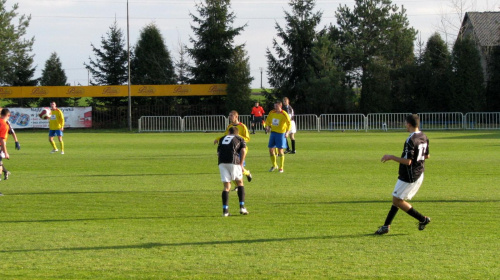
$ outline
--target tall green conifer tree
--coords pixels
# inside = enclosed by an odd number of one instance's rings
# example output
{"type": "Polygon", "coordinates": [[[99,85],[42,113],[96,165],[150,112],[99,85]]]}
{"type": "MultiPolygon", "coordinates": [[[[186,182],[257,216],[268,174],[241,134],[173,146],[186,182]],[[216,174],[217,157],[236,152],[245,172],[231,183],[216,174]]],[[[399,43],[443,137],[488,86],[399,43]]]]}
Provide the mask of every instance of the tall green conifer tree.
{"type": "MultiPolygon", "coordinates": [[[[94,61],[90,58],[88,64],[84,63],[85,67],[89,70],[93,78],[91,82],[92,85],[122,85],[127,83],[128,77],[128,69],[127,71],[128,57],[125,48],[125,42],[123,38],[123,33],[115,21],[113,25],[110,27],[106,37],[102,36],[101,41],[101,48],[98,48],[91,44],[94,53],[96,57],[94,61]]],[[[117,106],[124,106],[128,104],[128,98],[110,97],[108,98],[92,98],[92,104],[102,103],[106,105],[117,106]]]]}
{"type": "MultiPolygon", "coordinates": [[[[41,86],[64,86],[68,85],[67,81],[67,77],[62,67],[62,64],[59,58],[55,52],[53,52],[50,57],[45,63],[45,67],[42,70],[42,75],[39,80],[41,86]]],[[[40,101],[40,106],[49,106],[50,102],[55,101],[58,107],[77,106],[79,98],[43,98],[40,101]]]]}
{"type": "MultiPolygon", "coordinates": [[[[131,64],[131,76],[132,84],[141,85],[156,85],[175,84],[176,78],[173,62],[170,53],[158,28],[155,24],[149,24],[141,30],[140,37],[134,49],[134,55],[131,64]]],[[[170,97],[133,97],[133,102],[138,105],[168,105],[174,103],[174,98],[170,97]]]]}
{"type": "Polygon", "coordinates": [[[422,65],[423,69],[423,82],[420,94],[418,96],[418,111],[423,112],[448,112],[452,102],[451,79],[450,54],[446,44],[439,34],[436,33],[431,36],[427,42],[422,65]]]}
{"type": "Polygon", "coordinates": [[[388,112],[393,110],[391,94],[391,72],[413,62],[413,42],[417,32],[410,27],[405,8],[392,4],[391,0],[356,0],[354,8],[350,8],[346,5],[339,7],[336,13],[337,19],[337,26],[331,28],[331,32],[344,53],[342,63],[350,81],[356,86],[361,87],[360,109],[363,113],[378,112],[388,112]]]}
{"type": "Polygon", "coordinates": [[[486,101],[483,71],[480,60],[480,55],[473,40],[469,37],[465,37],[463,38],[458,38],[454,45],[451,57],[451,65],[453,73],[452,80],[452,97],[449,110],[455,112],[477,112],[485,110],[486,101]]]}
{"type": "Polygon", "coordinates": [[[289,5],[292,12],[285,12],[286,27],[281,27],[277,22],[275,26],[279,40],[273,39],[273,45],[274,53],[268,48],[266,52],[268,67],[268,74],[269,84],[274,88],[273,92],[276,98],[288,97],[292,103],[301,103],[305,101],[307,94],[314,94],[307,91],[307,79],[312,53],[313,43],[316,37],[316,28],[321,20],[322,12],[313,12],[315,4],[315,0],[290,0],[289,5]]]}

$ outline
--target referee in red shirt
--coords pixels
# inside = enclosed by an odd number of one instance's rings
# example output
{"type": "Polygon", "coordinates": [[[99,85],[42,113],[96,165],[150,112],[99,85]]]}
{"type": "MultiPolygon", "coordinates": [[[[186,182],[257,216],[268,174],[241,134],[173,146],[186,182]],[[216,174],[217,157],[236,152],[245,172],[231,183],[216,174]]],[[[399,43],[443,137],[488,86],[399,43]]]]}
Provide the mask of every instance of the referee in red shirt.
{"type": "Polygon", "coordinates": [[[256,102],[254,107],[253,107],[251,112],[252,118],[251,126],[252,130],[251,134],[255,134],[255,127],[256,123],[262,123],[262,124],[265,128],[265,124],[263,118],[263,117],[265,113],[264,109],[260,106],[259,102],[256,102]]]}

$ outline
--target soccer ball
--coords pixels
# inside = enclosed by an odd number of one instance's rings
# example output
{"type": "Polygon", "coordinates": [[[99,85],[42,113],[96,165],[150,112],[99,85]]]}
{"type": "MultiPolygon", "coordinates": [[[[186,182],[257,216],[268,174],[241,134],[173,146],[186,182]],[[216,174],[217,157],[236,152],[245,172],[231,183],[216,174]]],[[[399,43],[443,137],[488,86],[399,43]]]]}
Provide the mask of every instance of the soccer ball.
{"type": "Polygon", "coordinates": [[[50,118],[51,116],[51,112],[50,108],[43,108],[39,115],[40,118],[45,120],[50,118]]]}

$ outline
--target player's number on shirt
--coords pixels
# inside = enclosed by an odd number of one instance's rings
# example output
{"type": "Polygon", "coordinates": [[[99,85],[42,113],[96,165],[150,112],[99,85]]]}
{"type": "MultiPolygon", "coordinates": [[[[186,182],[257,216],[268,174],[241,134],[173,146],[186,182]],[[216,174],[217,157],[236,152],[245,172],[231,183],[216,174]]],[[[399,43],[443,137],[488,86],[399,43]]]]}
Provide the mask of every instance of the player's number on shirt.
{"type": "Polygon", "coordinates": [[[425,160],[425,153],[427,149],[427,143],[423,144],[420,144],[418,147],[419,152],[418,154],[417,161],[421,161],[425,160]]]}
{"type": "Polygon", "coordinates": [[[222,141],[223,146],[224,145],[227,145],[231,143],[231,142],[234,137],[235,136],[229,135],[227,137],[226,135],[222,141]]]}

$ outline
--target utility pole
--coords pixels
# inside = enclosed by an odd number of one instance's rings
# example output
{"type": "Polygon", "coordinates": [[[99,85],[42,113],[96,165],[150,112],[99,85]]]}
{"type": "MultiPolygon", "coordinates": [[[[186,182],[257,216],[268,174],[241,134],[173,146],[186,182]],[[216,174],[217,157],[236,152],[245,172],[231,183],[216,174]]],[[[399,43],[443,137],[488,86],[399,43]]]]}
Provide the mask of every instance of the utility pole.
{"type": "Polygon", "coordinates": [[[127,43],[128,63],[128,122],[129,130],[132,131],[132,123],[131,104],[131,76],[130,71],[131,73],[130,58],[130,41],[129,20],[129,1],[127,0],[127,43]]]}
{"type": "Polygon", "coordinates": [[[260,69],[260,87],[263,88],[262,77],[263,79],[263,67],[258,68],[260,69]]]}

